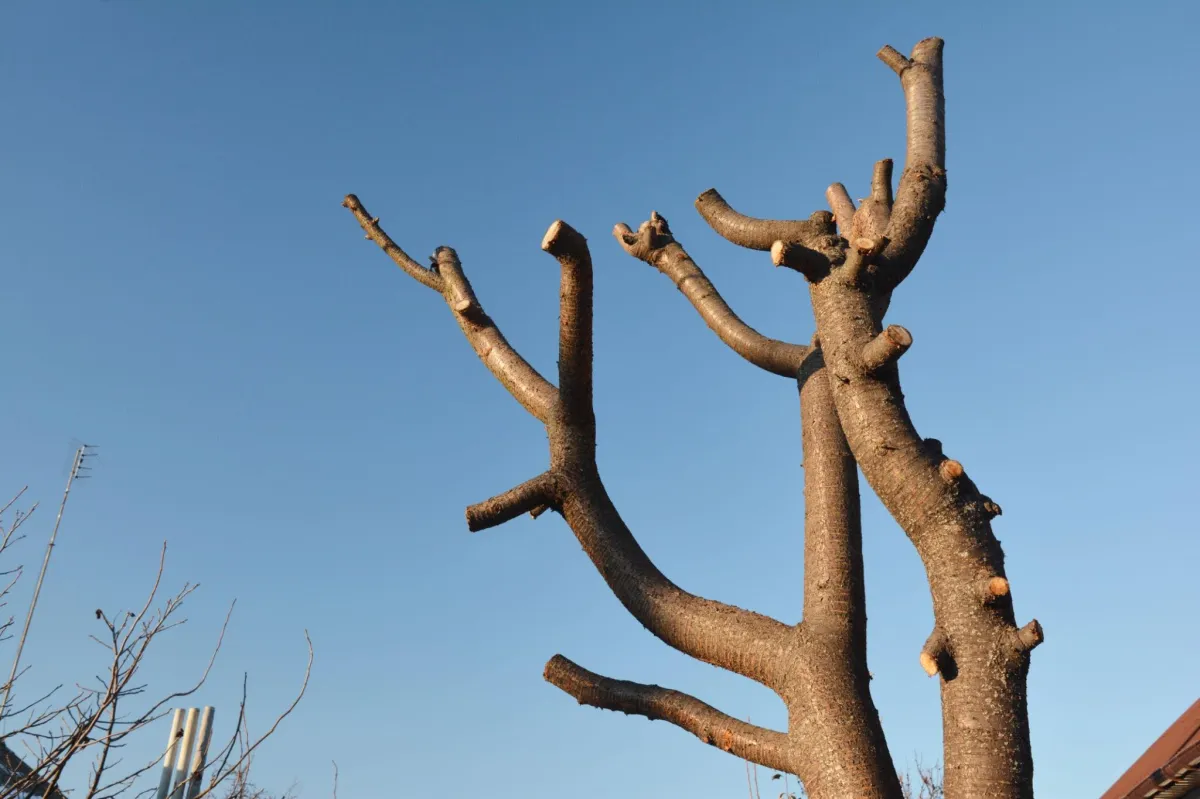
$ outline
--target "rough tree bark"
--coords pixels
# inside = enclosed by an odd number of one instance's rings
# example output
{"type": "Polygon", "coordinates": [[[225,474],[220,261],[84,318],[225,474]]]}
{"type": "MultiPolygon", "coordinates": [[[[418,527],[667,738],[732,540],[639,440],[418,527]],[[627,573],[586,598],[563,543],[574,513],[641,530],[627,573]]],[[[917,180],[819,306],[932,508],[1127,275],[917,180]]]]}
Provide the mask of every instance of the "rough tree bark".
{"type": "Polygon", "coordinates": [[[735,211],[714,189],[699,196],[696,208],[717,233],[738,246],[770,252],[773,263],[798,271],[807,280],[818,334],[808,346],[766,338],[737,317],[656,212],[635,231],[621,223],[613,233],[625,251],[668,276],[722,341],[751,364],[798,382],[801,407],[805,505],[804,614],[796,626],[692,594],[673,583],[648,559],[605,491],[595,460],[596,423],[592,405],[592,268],[585,237],[561,220],[552,225],[540,245],[561,265],[560,344],[556,388],[513,349],[479,303],[453,250],[441,246],[426,269],[398,247],[353,194],[344,201],[364,230],[408,275],[442,295],[477,355],[522,406],[546,426],[550,447],[547,471],[466,511],[469,530],[484,530],[527,513],[559,512],[622,605],[654,635],[685,654],[747,677],[775,690],[789,711],[787,732],[754,727],[679,691],[600,676],[556,654],[545,667],[545,678],[583,704],[667,721],[738,757],[797,775],[813,798],[901,797],[901,788],[869,690],[866,654],[866,620],[857,467],[910,538],[925,564],[934,610],[934,629],[920,651],[920,666],[941,679],[946,797],[1032,797],[1032,772],[1025,688],[1030,652],[1043,638],[1037,621],[1017,628],[1001,549],[989,526],[1001,509],[977,489],[959,462],[944,456],[940,442],[918,436],[902,399],[897,361],[914,341],[905,328],[882,324],[893,292],[917,264],[944,204],[946,187],[942,40],[926,39],[907,58],[888,46],[877,55],[900,76],[907,107],[907,159],[894,197],[891,160],[876,163],[869,196],[856,206],[840,183],[826,191],[830,209],[801,220],[758,220],[735,211]]]}

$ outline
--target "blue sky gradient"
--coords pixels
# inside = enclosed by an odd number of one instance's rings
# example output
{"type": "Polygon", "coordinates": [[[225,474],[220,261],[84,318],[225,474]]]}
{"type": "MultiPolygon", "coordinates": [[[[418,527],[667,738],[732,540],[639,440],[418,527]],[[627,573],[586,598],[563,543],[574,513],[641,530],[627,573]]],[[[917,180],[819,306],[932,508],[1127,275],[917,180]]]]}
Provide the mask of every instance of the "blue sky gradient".
{"type": "MultiPolygon", "coordinates": [[[[15,559],[38,562],[75,439],[102,446],[94,478],[73,494],[26,657],[34,685],[79,680],[97,659],[93,610],[139,604],[165,538],[170,542],[167,584],[203,583],[188,622],[146,667],[155,687],[177,687],[198,675],[229,600],[239,600],[224,652],[198,703],[218,706],[218,736],[230,732],[244,670],[250,674],[252,732],[263,730],[300,682],[308,628],[318,651],[309,696],[256,762],[263,786],[324,798],[337,759],[343,796],[741,796],[743,764],[670,726],[582,708],[540,679],[544,662],[557,651],[598,672],[685,689],[731,713],[782,726],[784,710],[766,690],[670,651],[624,613],[557,516],[469,536],[461,510],[544,469],[545,436],[477,362],[439,299],[394,268],[338,204],[353,191],[414,257],[455,245],[485,306],[524,355],[549,374],[556,358],[557,266],[537,245],[559,216],[590,237],[596,262],[596,391],[601,469],[615,501],[659,567],[688,590],[796,621],[803,575],[799,425],[795,386],[745,365],[710,334],[666,278],[621,253],[608,231],[659,210],[741,316],[767,334],[807,342],[813,325],[801,279],[720,240],[696,216],[691,200],[713,185],[747,214],[807,217],[834,180],[863,195],[876,158],[903,156],[903,99],[895,76],[873,56],[887,42],[904,51],[929,34],[946,38],[949,201],[925,258],[898,294],[889,317],[915,334],[902,374],[919,431],[938,438],[1006,512],[998,521],[1020,620],[1036,616],[1047,630],[1029,677],[1037,788],[1043,797],[1096,797],[1198,694],[1199,643],[1183,616],[1197,601],[1195,300],[1200,280],[1190,236],[1197,214],[1195,3],[486,3],[81,0],[0,5],[0,212],[6,388],[0,395],[0,486],[44,501],[15,559]]],[[[904,536],[872,496],[864,507],[873,690],[897,761],[940,756],[938,689],[916,662],[932,617],[921,565],[904,536]]],[[[10,607],[21,614],[30,579],[10,607]]]]}

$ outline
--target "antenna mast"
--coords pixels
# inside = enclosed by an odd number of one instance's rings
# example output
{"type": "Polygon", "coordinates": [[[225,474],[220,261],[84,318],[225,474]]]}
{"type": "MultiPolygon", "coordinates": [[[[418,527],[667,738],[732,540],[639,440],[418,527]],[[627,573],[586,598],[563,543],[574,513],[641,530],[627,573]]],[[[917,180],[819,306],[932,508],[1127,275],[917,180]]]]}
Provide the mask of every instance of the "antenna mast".
{"type": "Polygon", "coordinates": [[[65,508],[74,480],[78,477],[87,477],[79,473],[88,469],[84,464],[85,459],[93,455],[93,447],[85,444],[77,448],[52,532],[47,547],[43,562],[30,604],[22,634],[19,640],[10,676],[4,687],[3,700],[0,704],[0,719],[7,710],[12,686],[17,676],[22,652],[31,624],[52,553],[65,508]]]}

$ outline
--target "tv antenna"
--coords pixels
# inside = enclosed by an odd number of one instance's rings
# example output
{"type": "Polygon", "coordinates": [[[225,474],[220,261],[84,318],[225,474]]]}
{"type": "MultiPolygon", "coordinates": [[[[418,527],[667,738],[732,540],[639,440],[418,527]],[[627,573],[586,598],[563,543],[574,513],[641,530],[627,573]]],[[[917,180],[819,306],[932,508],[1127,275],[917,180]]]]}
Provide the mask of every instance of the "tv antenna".
{"type": "Polygon", "coordinates": [[[77,478],[82,479],[90,476],[91,467],[86,465],[88,459],[96,456],[96,447],[84,443],[76,450],[71,470],[69,474],[54,526],[49,540],[43,562],[29,607],[22,634],[19,640],[9,679],[5,685],[3,699],[0,703],[0,719],[7,710],[12,686],[17,678],[20,660],[55,544],[58,532],[73,483],[77,478]]]}

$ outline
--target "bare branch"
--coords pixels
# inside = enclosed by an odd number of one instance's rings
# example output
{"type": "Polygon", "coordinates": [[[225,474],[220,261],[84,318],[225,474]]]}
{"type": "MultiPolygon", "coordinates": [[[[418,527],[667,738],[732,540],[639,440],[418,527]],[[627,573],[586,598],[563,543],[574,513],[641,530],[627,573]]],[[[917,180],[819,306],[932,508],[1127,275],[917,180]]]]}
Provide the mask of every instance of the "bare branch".
{"type": "Polygon", "coordinates": [[[454,249],[442,246],[434,253],[434,269],[421,267],[394,244],[379,227],[378,218],[372,218],[354,194],[346,196],[343,205],[350,209],[371,238],[379,243],[406,272],[423,284],[441,293],[475,352],[484,364],[518,402],[536,418],[545,423],[557,396],[557,390],[544,378],[509,344],[496,325],[484,311],[462,269],[454,249]]]}
{"type": "Polygon", "coordinates": [[[614,235],[629,254],[653,266],[672,281],[676,287],[691,303],[711,330],[736,353],[749,362],[767,371],[790,379],[794,377],[810,348],[766,337],[745,323],[727,304],[700,268],[671,234],[666,220],[653,212],[650,221],[642,224],[636,234],[623,223],[614,227],[614,235]]]}
{"type": "MultiPolygon", "coordinates": [[[[770,685],[778,685],[780,653],[786,648],[788,627],[767,617],[692,595],[672,583],[654,566],[626,526],[605,491],[596,468],[590,391],[591,321],[590,263],[582,236],[562,223],[554,224],[543,240],[543,247],[563,263],[560,357],[563,384],[569,384],[570,410],[561,392],[552,387],[509,347],[477,301],[453,250],[441,247],[435,255],[441,290],[467,337],[486,364],[524,406],[545,423],[551,447],[551,473],[555,475],[556,495],[548,496],[538,480],[468,510],[468,525],[479,530],[524,512],[539,513],[549,506],[558,508],[612,591],[633,616],[663,641],[685,653],[770,685]]],[[[627,250],[650,259],[658,222],[669,240],[665,221],[655,215],[644,228],[644,241],[627,231],[627,250]]]]}
{"type": "Polygon", "coordinates": [[[557,390],[530,365],[508,342],[492,319],[485,313],[463,271],[455,250],[442,246],[435,254],[437,267],[445,285],[444,297],[454,313],[460,327],[480,359],[516,400],[537,419],[545,423],[557,397],[557,390]]]}
{"type": "Polygon", "coordinates": [[[271,726],[252,743],[248,745],[238,760],[223,773],[214,773],[210,782],[210,786],[196,795],[193,799],[205,799],[219,785],[227,778],[236,772],[241,765],[248,762],[255,750],[275,733],[281,723],[293,712],[305,695],[311,676],[314,654],[312,642],[307,629],[304,633],[308,651],[308,658],[305,668],[301,685],[297,694],[289,706],[277,716],[271,726]]]}
{"type": "Polygon", "coordinates": [[[824,254],[831,260],[837,260],[840,256],[836,246],[836,232],[832,216],[829,212],[821,211],[814,212],[808,220],[767,220],[747,216],[734,210],[715,189],[709,189],[697,198],[695,205],[700,214],[716,233],[732,243],[745,248],[768,252],[776,242],[801,243],[824,254]]]}
{"type": "Polygon", "coordinates": [[[559,409],[566,423],[592,429],[591,438],[594,446],[594,415],[592,405],[593,313],[593,281],[591,257],[585,238],[561,219],[551,225],[542,242],[541,248],[555,257],[561,264],[560,297],[559,409]]]}
{"type": "Polygon", "coordinates": [[[838,419],[823,353],[814,341],[814,346],[798,375],[801,409],[804,479],[804,623],[849,644],[841,649],[854,661],[843,664],[848,669],[866,671],[866,611],[862,546],[861,515],[857,468],[838,419]]]}
{"type": "MultiPolygon", "coordinates": [[[[939,443],[919,437],[905,404],[896,360],[911,343],[911,335],[897,326],[884,327],[884,316],[893,288],[907,275],[925,247],[945,199],[944,106],[940,39],[928,39],[916,46],[910,59],[885,48],[880,57],[901,75],[908,112],[908,148],[905,167],[888,222],[888,242],[873,269],[874,279],[861,281],[823,280],[810,290],[819,334],[832,372],[846,379],[832,381],[839,418],[862,474],[913,543],[924,564],[933,600],[935,632],[921,654],[924,669],[944,675],[941,694],[946,733],[944,740],[948,795],[986,795],[1002,784],[1008,796],[1032,796],[1032,773],[1026,705],[1026,670],[1029,644],[1038,637],[1034,629],[1020,635],[1014,620],[1012,602],[989,600],[981,581],[1004,576],[1004,554],[989,525],[999,508],[979,492],[958,461],[945,458],[939,443]],[[984,768],[972,767],[983,750],[1007,754],[984,768]],[[980,696],[988,697],[990,712],[976,713],[980,696]],[[973,718],[969,731],[960,721],[973,718]]],[[[884,167],[877,167],[876,186],[882,196],[884,167]]]]}
{"type": "Polygon", "coordinates": [[[468,321],[476,325],[485,323],[486,316],[473,290],[462,269],[456,253],[452,248],[443,246],[436,249],[431,259],[433,269],[440,275],[443,282],[444,298],[454,312],[468,321]]]}
{"type": "Polygon", "coordinates": [[[466,510],[468,528],[472,533],[500,525],[521,515],[527,513],[540,515],[546,508],[557,504],[557,484],[553,473],[546,472],[486,501],[469,506],[466,510]]]}
{"type": "Polygon", "coordinates": [[[372,217],[354,194],[348,194],[342,204],[352,212],[365,232],[367,238],[379,245],[400,268],[419,282],[440,293],[443,291],[442,281],[437,273],[421,265],[405,253],[381,228],[377,217],[372,217]]]}
{"type": "MultiPolygon", "coordinates": [[[[783,656],[793,641],[790,627],[764,615],[691,594],[670,581],[650,560],[622,519],[592,464],[570,465],[566,463],[560,473],[570,481],[565,489],[560,511],[610,589],[626,609],[657,638],[685,654],[778,689],[788,667],[783,656]]],[[[559,440],[552,439],[552,449],[563,445],[559,440]]]]}
{"type": "Polygon", "coordinates": [[[838,231],[844,238],[849,239],[852,234],[852,225],[856,210],[855,205],[844,185],[840,183],[834,183],[826,191],[826,198],[834,217],[838,231]]]}
{"type": "Polygon", "coordinates": [[[755,726],[732,717],[685,693],[656,686],[609,678],[588,671],[561,655],[556,655],[547,663],[544,674],[546,680],[576,699],[580,704],[668,722],[692,734],[705,743],[744,759],[773,769],[792,771],[795,767],[786,734],[755,726]]]}
{"type": "Polygon", "coordinates": [[[918,43],[907,60],[891,47],[882,48],[878,56],[900,76],[906,99],[907,113],[907,147],[905,165],[895,202],[891,210],[887,232],[891,243],[885,252],[886,276],[889,287],[897,285],[911,272],[931,236],[936,218],[944,208],[946,188],[945,149],[945,108],[942,61],[943,41],[937,38],[929,38],[918,43]]]}
{"type": "Polygon", "coordinates": [[[893,168],[893,162],[891,158],[878,161],[875,165],[872,178],[871,191],[871,200],[884,205],[890,208],[893,202],[892,182],[893,168]]]}
{"type": "Polygon", "coordinates": [[[862,200],[854,219],[852,234],[849,238],[853,241],[858,238],[877,239],[883,237],[887,232],[893,205],[892,185],[891,184],[893,163],[891,159],[884,159],[876,163],[873,171],[870,196],[862,200]]]}
{"type": "Polygon", "coordinates": [[[902,77],[910,64],[909,60],[890,45],[885,45],[876,55],[880,59],[895,71],[897,75],[902,77]]]}

